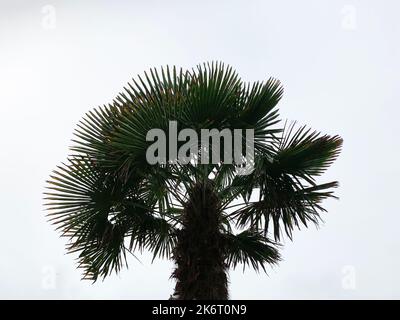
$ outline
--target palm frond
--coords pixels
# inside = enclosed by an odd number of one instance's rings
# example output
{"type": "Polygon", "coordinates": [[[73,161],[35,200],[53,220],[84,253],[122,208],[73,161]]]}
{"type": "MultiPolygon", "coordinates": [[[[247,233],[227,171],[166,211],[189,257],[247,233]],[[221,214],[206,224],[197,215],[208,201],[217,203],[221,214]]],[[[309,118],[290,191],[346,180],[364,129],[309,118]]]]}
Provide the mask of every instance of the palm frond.
{"type": "Polygon", "coordinates": [[[320,175],[337,157],[341,149],[342,139],[337,136],[331,137],[327,135],[322,136],[316,132],[312,132],[304,127],[294,131],[291,125],[289,131],[284,134],[275,150],[275,154],[260,152],[256,154],[255,169],[252,174],[244,177],[236,177],[232,183],[232,188],[225,191],[228,195],[242,196],[247,205],[235,211],[232,215],[237,218],[237,224],[242,227],[249,224],[267,233],[271,221],[273,226],[275,239],[279,240],[283,230],[291,238],[294,227],[306,226],[310,222],[318,224],[320,217],[320,213],[326,210],[320,205],[324,199],[335,198],[332,189],[338,186],[337,182],[318,184],[315,181],[316,176],[320,175]],[[259,200],[248,204],[248,202],[255,189],[259,189],[259,200]]]}
{"type": "Polygon", "coordinates": [[[69,238],[70,243],[67,247],[69,252],[79,252],[79,266],[85,269],[85,278],[95,280],[100,276],[105,277],[113,271],[118,272],[126,261],[125,237],[131,237],[131,243],[137,242],[137,247],[148,247],[154,250],[156,255],[169,255],[171,250],[172,228],[167,221],[160,217],[155,217],[154,209],[158,200],[147,196],[154,194],[146,189],[147,184],[138,180],[130,185],[124,182],[116,175],[99,168],[91,158],[74,157],[69,159],[69,163],[57,168],[48,183],[49,192],[45,193],[46,204],[50,221],[61,231],[62,235],[69,238]],[[150,220],[154,225],[145,224],[150,220]]]}
{"type": "Polygon", "coordinates": [[[137,249],[141,251],[146,249],[153,253],[153,261],[156,257],[165,258],[171,258],[172,252],[176,242],[176,228],[163,218],[142,211],[139,213],[137,211],[130,215],[132,219],[131,223],[131,227],[129,231],[130,241],[129,249],[133,251],[137,249]]]}
{"type": "Polygon", "coordinates": [[[264,272],[266,271],[265,266],[277,264],[281,258],[277,248],[277,244],[269,240],[259,232],[256,232],[251,230],[247,230],[235,235],[231,233],[224,234],[224,238],[226,247],[227,259],[226,261],[229,267],[235,268],[239,264],[243,265],[244,270],[246,266],[250,266],[257,271],[261,268],[264,272]]]}
{"type": "Polygon", "coordinates": [[[339,136],[335,136],[321,135],[318,131],[313,131],[305,126],[303,126],[295,130],[295,122],[284,131],[275,155],[272,169],[278,173],[283,172],[310,181],[314,181],[316,177],[322,174],[336,159],[340,153],[343,141],[339,136]]]}

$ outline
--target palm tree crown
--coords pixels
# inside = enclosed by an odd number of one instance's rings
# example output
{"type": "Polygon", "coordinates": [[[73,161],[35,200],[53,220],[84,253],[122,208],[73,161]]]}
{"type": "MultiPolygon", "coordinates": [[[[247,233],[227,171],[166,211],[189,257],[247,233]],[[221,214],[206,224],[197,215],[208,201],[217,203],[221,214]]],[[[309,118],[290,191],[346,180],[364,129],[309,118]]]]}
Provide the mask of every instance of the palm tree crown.
{"type": "Polygon", "coordinates": [[[172,259],[177,264],[173,276],[177,282],[174,294],[181,299],[224,299],[228,298],[227,283],[227,270],[240,264],[259,270],[279,261],[279,241],[284,233],[292,239],[293,228],[319,223],[322,199],[334,197],[332,190],[338,182],[316,183],[316,177],[322,174],[338,156],[342,143],[341,137],[324,135],[306,128],[280,124],[277,106],[283,92],[279,81],[273,79],[252,84],[244,83],[233,69],[220,63],[211,63],[186,71],[175,68],[154,69],[133,81],[110,104],[90,111],[78,124],[71,156],[53,172],[49,180],[46,204],[50,219],[68,240],[68,252],[79,252],[79,266],[84,269],[84,278],[95,280],[120,270],[126,263],[126,252],[149,250],[156,257],[172,259]],[[176,121],[179,129],[190,128],[198,132],[202,129],[254,129],[254,157],[252,163],[254,170],[248,175],[237,175],[238,163],[228,164],[221,161],[216,164],[191,163],[183,165],[175,162],[150,165],[146,160],[146,151],[151,142],[145,140],[149,129],[158,128],[167,131],[170,120],[176,121]]]}

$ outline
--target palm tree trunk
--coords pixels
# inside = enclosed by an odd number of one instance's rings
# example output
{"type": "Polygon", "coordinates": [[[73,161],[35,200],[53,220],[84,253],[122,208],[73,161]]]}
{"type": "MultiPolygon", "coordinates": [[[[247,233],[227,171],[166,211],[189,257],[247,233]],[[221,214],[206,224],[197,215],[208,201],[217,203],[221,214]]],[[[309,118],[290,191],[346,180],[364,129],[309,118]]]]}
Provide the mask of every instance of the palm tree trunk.
{"type": "Polygon", "coordinates": [[[185,207],[184,218],[184,226],[177,234],[178,242],[174,252],[174,259],[177,267],[171,276],[176,279],[175,295],[172,299],[193,300],[224,300],[228,299],[228,282],[226,270],[227,270],[224,257],[223,243],[219,228],[220,220],[219,200],[209,184],[197,184],[190,192],[188,201],[185,207]]]}

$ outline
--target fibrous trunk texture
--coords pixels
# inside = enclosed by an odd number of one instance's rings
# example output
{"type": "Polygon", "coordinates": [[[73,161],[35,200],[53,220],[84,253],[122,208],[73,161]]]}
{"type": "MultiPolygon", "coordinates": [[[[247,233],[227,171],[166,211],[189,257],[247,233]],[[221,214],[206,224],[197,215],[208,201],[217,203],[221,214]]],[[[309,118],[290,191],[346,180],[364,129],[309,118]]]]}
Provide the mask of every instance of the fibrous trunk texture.
{"type": "Polygon", "coordinates": [[[220,221],[219,200],[210,185],[206,184],[198,184],[189,192],[189,199],[185,207],[184,216],[184,226],[178,233],[178,241],[174,253],[174,259],[176,264],[176,268],[172,275],[177,281],[175,289],[174,299],[191,300],[224,300],[228,299],[228,281],[226,271],[227,268],[224,259],[223,241],[219,229],[220,221]]]}

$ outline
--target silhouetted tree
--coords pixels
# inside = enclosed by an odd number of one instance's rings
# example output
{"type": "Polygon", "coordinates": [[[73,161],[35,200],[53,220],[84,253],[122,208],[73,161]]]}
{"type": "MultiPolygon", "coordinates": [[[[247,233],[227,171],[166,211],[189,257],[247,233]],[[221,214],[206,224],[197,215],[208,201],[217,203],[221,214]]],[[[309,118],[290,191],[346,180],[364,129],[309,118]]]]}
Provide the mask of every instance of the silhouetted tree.
{"type": "Polygon", "coordinates": [[[283,233],[291,238],[293,229],[311,223],[317,224],[320,218],[322,200],[333,196],[332,188],[337,187],[337,182],[318,184],[315,179],[325,171],[338,155],[342,144],[341,137],[322,135],[305,127],[281,126],[276,106],[282,96],[283,90],[278,80],[270,79],[264,83],[245,84],[231,68],[218,63],[200,65],[195,70],[185,71],[167,67],[158,71],[154,69],[134,81],[111,104],[89,111],[76,128],[73,152],[67,162],[56,169],[48,182],[47,206],[51,220],[69,241],[68,252],[79,252],[79,267],[84,268],[84,278],[96,280],[122,268],[126,261],[126,252],[149,250],[156,257],[172,259],[177,266],[172,275],[176,280],[174,298],[179,299],[228,299],[228,269],[241,264],[258,270],[279,262],[278,243],[283,233]],[[177,121],[179,129],[191,128],[200,133],[200,129],[254,129],[254,158],[249,160],[255,169],[248,175],[237,175],[237,168],[244,164],[229,164],[221,161],[217,164],[173,163],[150,165],[146,160],[146,151],[151,142],[145,140],[149,129],[160,128],[167,132],[170,120],[177,121]]]}

